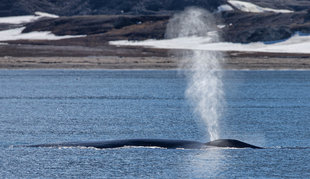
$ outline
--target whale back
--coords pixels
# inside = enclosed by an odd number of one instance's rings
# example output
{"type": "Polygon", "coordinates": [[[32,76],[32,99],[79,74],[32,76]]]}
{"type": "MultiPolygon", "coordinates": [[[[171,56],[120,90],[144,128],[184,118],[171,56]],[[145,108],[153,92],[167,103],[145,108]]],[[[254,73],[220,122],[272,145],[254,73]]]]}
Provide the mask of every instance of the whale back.
{"type": "Polygon", "coordinates": [[[203,143],[194,141],[184,140],[180,140],[158,139],[126,139],[124,140],[112,140],[93,142],[73,142],[61,143],[47,144],[29,145],[26,147],[92,147],[101,149],[110,148],[133,147],[157,147],[171,149],[183,148],[184,149],[203,149],[211,147],[242,148],[248,148],[259,149],[259,147],[236,140],[232,139],[221,139],[213,141],[207,143],[203,143]]]}
{"type": "Polygon", "coordinates": [[[157,147],[171,149],[181,148],[186,149],[200,149],[205,147],[205,144],[200,142],[185,140],[179,140],[159,139],[126,139],[122,140],[109,140],[105,141],[89,142],[70,142],[62,143],[46,144],[30,145],[27,147],[92,147],[101,149],[110,148],[132,147],[157,147]]]}
{"type": "Polygon", "coordinates": [[[246,148],[261,149],[261,147],[260,147],[243,142],[238,140],[232,139],[219,139],[217,140],[211,141],[207,143],[205,143],[206,146],[211,147],[218,147],[235,148],[246,148]]]}

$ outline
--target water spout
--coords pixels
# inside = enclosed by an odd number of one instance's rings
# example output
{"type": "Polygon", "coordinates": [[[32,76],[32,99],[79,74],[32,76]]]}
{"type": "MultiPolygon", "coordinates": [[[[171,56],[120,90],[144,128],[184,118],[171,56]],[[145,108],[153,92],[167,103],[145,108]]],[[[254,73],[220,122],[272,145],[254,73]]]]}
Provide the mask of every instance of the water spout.
{"type": "MultiPolygon", "coordinates": [[[[186,92],[186,96],[193,106],[195,114],[205,123],[207,131],[211,140],[219,139],[220,135],[219,126],[219,120],[221,116],[224,102],[224,97],[223,86],[221,78],[222,75],[221,70],[221,64],[224,60],[222,53],[214,51],[187,50],[185,51],[177,51],[177,55],[181,57],[180,68],[183,68],[188,79],[188,86],[186,92]]],[[[186,9],[184,12],[176,14],[173,18],[171,18],[167,26],[166,34],[166,38],[195,37],[202,37],[206,39],[206,43],[219,42],[219,35],[216,30],[216,24],[213,15],[205,10],[191,7],[186,9]]]]}

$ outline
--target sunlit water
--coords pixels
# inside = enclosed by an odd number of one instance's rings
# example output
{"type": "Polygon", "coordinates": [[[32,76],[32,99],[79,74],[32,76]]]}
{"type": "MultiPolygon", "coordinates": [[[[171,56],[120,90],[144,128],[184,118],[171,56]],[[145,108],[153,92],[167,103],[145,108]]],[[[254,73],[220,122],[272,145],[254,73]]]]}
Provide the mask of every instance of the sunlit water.
{"type": "Polygon", "coordinates": [[[79,148],[41,148],[11,147],[20,145],[72,141],[92,141],[131,138],[152,138],[185,139],[201,141],[207,141],[204,127],[193,114],[190,106],[184,96],[186,85],[185,77],[177,71],[149,71],[53,70],[0,70],[0,178],[207,178],[211,177],[224,178],[310,178],[310,172],[310,118],[310,71],[226,71],[223,80],[227,103],[219,125],[222,138],[233,138],[268,148],[262,150],[240,149],[185,150],[179,149],[143,148],[127,148],[102,150],[79,148]]]}

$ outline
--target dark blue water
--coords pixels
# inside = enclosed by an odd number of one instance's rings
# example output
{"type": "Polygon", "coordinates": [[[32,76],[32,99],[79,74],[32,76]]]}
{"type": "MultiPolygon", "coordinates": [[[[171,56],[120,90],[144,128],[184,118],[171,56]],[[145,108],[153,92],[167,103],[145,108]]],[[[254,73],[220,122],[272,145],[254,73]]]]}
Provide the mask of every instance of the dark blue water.
{"type": "Polygon", "coordinates": [[[145,71],[57,70],[0,70],[0,178],[211,178],[310,178],[310,71],[227,71],[224,75],[224,80],[226,97],[225,112],[220,122],[221,138],[233,138],[268,148],[263,150],[243,149],[224,149],[192,150],[149,148],[126,148],[99,150],[88,148],[38,148],[16,147],[20,145],[74,141],[91,141],[133,138],[155,138],[196,140],[201,142],[208,141],[204,128],[192,112],[189,104],[184,97],[186,82],[185,77],[175,71],[145,71]]]}

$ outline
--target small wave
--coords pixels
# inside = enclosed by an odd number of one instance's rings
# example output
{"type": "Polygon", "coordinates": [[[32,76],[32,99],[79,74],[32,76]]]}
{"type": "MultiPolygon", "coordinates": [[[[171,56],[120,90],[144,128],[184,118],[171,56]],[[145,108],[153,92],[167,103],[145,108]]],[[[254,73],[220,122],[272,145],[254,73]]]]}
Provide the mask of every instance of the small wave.
{"type": "Polygon", "coordinates": [[[293,109],[308,108],[309,106],[304,105],[300,105],[284,106],[276,106],[266,105],[256,106],[250,105],[247,105],[243,106],[231,106],[227,108],[238,108],[242,109],[246,108],[259,109],[285,109],[289,108],[293,109]]]}
{"type": "Polygon", "coordinates": [[[48,147],[50,148],[65,149],[78,149],[76,148],[81,149],[85,149],[98,150],[102,150],[102,149],[94,147],[90,147],[78,146],[60,146],[56,147],[48,147]]]}
{"type": "Polygon", "coordinates": [[[91,100],[95,99],[102,100],[182,100],[185,98],[181,97],[171,97],[171,98],[147,96],[39,96],[35,97],[29,96],[10,96],[6,97],[0,97],[0,100],[15,100],[13,99],[19,100],[23,99],[30,100],[82,100],[80,99],[91,100]]]}
{"type": "Polygon", "coordinates": [[[288,147],[282,146],[278,146],[276,147],[272,147],[269,149],[281,149],[296,150],[305,150],[310,149],[310,146],[298,146],[288,147]]]}
{"type": "MultiPolygon", "coordinates": [[[[167,149],[167,148],[155,146],[127,146],[112,148],[99,148],[93,147],[77,146],[54,146],[56,147],[50,146],[52,147],[47,147],[49,148],[66,149],[83,149],[100,150],[111,150],[128,149],[167,149]]],[[[181,148],[179,149],[183,149],[185,148],[181,148]]]]}
{"type": "Polygon", "coordinates": [[[254,150],[251,148],[245,148],[231,147],[223,147],[211,146],[207,146],[207,147],[200,149],[203,150],[254,150]]]}
{"type": "Polygon", "coordinates": [[[148,149],[168,149],[164,147],[152,146],[123,146],[125,147],[120,147],[117,149],[133,149],[131,148],[136,149],[137,148],[138,149],[142,149],[140,148],[145,149],[143,148],[148,149]]]}

